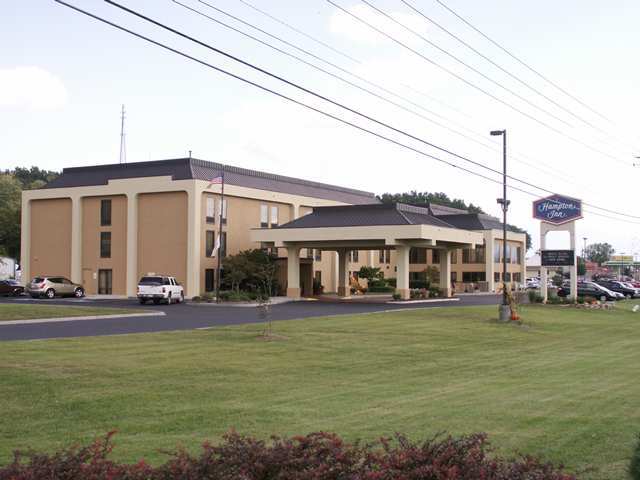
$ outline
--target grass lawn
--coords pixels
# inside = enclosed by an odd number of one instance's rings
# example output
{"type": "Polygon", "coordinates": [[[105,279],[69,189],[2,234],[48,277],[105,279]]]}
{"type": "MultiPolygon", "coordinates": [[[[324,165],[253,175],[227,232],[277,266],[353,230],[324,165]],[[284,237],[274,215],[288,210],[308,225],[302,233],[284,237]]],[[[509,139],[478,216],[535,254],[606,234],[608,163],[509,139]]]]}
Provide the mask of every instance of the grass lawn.
{"type": "Polygon", "coordinates": [[[372,439],[399,431],[419,439],[445,430],[457,434],[486,430],[500,453],[527,452],[566,465],[584,479],[623,479],[636,433],[640,431],[640,314],[629,311],[633,303],[624,303],[612,312],[533,306],[523,308],[524,328],[490,321],[497,314],[496,307],[454,307],[273,323],[275,333],[288,338],[269,342],[258,340],[259,325],[181,332],[27,342],[0,343],[0,431],[0,465],[8,462],[12,449],[29,447],[49,451],[117,428],[115,459],[133,461],[143,457],[155,462],[165,458],[157,449],[170,449],[179,443],[194,449],[205,439],[214,440],[230,428],[267,439],[270,434],[290,435],[320,430],[335,431],[351,439],[372,439]]]}
{"type": "Polygon", "coordinates": [[[136,313],[140,310],[116,308],[88,307],[78,306],[48,305],[17,304],[6,303],[0,305],[0,321],[32,319],[66,317],[83,316],[106,315],[129,313],[136,313]]]}

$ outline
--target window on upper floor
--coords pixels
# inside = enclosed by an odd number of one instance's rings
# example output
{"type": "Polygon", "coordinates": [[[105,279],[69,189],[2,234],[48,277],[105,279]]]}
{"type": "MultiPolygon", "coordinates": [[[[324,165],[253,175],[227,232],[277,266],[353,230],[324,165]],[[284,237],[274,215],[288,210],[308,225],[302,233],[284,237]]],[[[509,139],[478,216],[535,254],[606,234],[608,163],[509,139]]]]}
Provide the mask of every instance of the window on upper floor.
{"type": "Polygon", "coordinates": [[[270,221],[271,227],[277,227],[279,222],[279,215],[278,206],[271,206],[270,209],[270,213],[271,213],[270,217],[270,221]]]}
{"type": "Polygon", "coordinates": [[[207,196],[206,199],[206,223],[215,224],[215,200],[212,196],[207,196]]]}
{"type": "Polygon", "coordinates": [[[227,199],[225,199],[221,201],[216,202],[218,203],[218,217],[220,217],[220,210],[222,207],[222,224],[226,224],[227,222],[227,199]]]}
{"type": "Polygon", "coordinates": [[[440,254],[441,256],[441,252],[438,250],[432,249],[432,263],[435,264],[439,264],[441,259],[440,254]]]}
{"type": "Polygon", "coordinates": [[[111,199],[102,199],[100,206],[100,222],[101,226],[111,226],[112,220],[112,203],[111,199]]]}
{"type": "Polygon", "coordinates": [[[213,255],[214,245],[215,247],[215,232],[211,230],[207,230],[206,233],[206,239],[205,256],[210,257],[213,255]]]}
{"type": "Polygon", "coordinates": [[[359,260],[359,251],[355,250],[351,250],[353,251],[350,251],[350,262],[355,263],[357,263],[359,260]]]}
{"type": "Polygon", "coordinates": [[[426,248],[412,247],[411,246],[409,254],[409,264],[426,264],[427,262],[426,248]]]}
{"type": "Polygon", "coordinates": [[[111,232],[100,232],[100,258],[111,258],[111,232]]]}
{"type": "Polygon", "coordinates": [[[269,206],[263,203],[260,207],[260,227],[263,228],[268,228],[269,226],[269,206]]]}

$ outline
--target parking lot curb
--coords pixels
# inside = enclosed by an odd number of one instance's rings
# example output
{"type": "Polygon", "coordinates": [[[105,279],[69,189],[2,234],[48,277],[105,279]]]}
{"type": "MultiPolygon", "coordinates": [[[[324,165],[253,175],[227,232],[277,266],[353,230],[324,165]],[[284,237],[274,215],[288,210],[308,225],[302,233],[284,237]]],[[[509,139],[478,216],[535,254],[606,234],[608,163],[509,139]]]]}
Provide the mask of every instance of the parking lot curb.
{"type": "Polygon", "coordinates": [[[118,314],[87,316],[65,317],[47,318],[0,321],[0,327],[10,325],[34,324],[43,323],[57,323],[74,321],[95,320],[139,317],[162,316],[167,315],[162,311],[155,311],[153,312],[118,314]]]}

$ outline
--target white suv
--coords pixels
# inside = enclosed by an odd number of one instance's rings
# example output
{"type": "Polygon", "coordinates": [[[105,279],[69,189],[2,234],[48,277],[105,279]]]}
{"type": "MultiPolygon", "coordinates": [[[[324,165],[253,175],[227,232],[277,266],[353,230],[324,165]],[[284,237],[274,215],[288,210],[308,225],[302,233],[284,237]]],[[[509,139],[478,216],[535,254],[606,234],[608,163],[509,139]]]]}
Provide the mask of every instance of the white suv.
{"type": "Polygon", "coordinates": [[[138,283],[137,292],[137,296],[141,304],[145,304],[148,300],[152,300],[154,304],[158,304],[162,301],[166,302],[168,305],[174,302],[179,303],[184,302],[184,288],[178,283],[174,277],[159,275],[148,275],[141,278],[138,283]]]}

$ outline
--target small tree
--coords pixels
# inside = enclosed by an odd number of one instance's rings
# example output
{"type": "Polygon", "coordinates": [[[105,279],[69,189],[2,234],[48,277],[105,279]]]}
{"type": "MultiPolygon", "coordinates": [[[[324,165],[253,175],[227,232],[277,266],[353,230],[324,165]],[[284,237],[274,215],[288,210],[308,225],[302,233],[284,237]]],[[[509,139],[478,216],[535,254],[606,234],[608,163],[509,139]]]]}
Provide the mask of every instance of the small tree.
{"type": "MultiPolygon", "coordinates": [[[[438,268],[434,266],[427,266],[424,271],[425,281],[429,283],[430,284],[435,283],[439,283],[439,279],[440,273],[438,268]]],[[[440,287],[444,288],[443,286],[440,287]]]]}
{"type": "Polygon", "coordinates": [[[362,266],[358,273],[359,278],[365,278],[369,283],[381,280],[383,279],[384,275],[380,268],[367,266],[362,266]]]}
{"type": "Polygon", "coordinates": [[[585,276],[586,274],[586,265],[585,261],[582,257],[578,257],[577,270],[577,275],[580,276],[585,276]]]}
{"type": "Polygon", "coordinates": [[[615,253],[615,249],[611,245],[607,243],[593,243],[595,244],[588,245],[585,251],[585,255],[588,260],[596,263],[600,266],[606,261],[610,260],[611,255],[615,253]]]}

